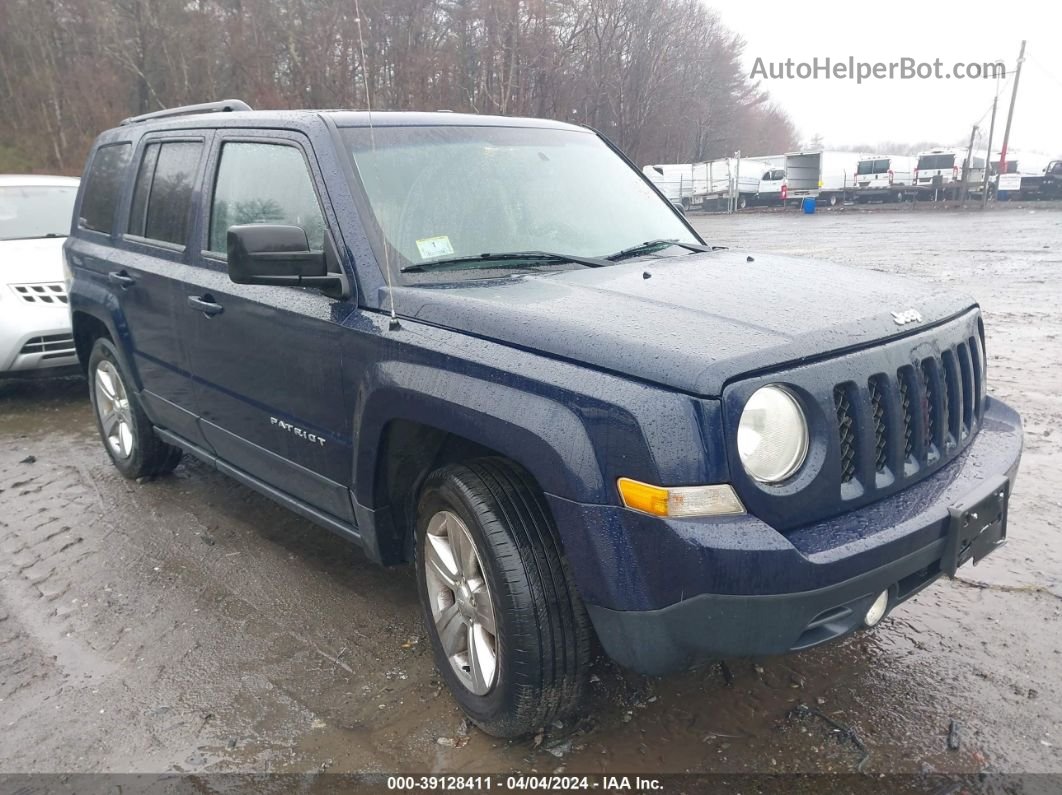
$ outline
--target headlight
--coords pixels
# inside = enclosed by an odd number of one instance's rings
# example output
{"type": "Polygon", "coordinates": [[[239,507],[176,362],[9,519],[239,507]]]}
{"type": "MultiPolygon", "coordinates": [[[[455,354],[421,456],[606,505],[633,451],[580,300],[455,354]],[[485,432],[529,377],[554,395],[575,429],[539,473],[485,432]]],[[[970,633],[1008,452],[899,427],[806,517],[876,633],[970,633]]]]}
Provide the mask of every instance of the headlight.
{"type": "Polygon", "coordinates": [[[754,479],[763,483],[777,483],[793,475],[803,463],[807,455],[809,440],[807,423],[799,404],[789,392],[780,386],[770,385],[758,389],[747,401],[739,422],[737,437],[738,455],[747,473],[754,479]]]}

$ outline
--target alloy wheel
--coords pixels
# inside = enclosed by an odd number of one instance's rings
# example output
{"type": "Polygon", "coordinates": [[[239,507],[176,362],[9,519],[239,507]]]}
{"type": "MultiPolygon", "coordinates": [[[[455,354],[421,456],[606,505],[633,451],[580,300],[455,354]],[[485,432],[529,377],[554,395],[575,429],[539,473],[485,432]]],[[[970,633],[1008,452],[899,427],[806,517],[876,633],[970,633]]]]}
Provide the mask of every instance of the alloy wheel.
{"type": "Polygon", "coordinates": [[[115,366],[109,361],[104,360],[97,365],[94,380],[96,409],[103,435],[113,455],[125,460],[132,454],[134,440],[132,418],[128,395],[123,382],[115,366]]]}
{"type": "Polygon", "coordinates": [[[462,684],[475,695],[485,695],[494,686],[498,671],[497,626],[492,595],[486,580],[479,554],[468,528],[456,514],[443,510],[435,514],[429,522],[425,538],[424,566],[428,598],[437,633],[446,656],[462,684]]]}

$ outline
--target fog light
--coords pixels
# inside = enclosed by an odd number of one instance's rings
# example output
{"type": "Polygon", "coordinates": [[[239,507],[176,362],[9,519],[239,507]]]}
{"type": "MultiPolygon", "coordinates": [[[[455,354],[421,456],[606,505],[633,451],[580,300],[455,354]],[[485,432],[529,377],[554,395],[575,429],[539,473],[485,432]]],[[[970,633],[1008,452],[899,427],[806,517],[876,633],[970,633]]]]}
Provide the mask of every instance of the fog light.
{"type": "Polygon", "coordinates": [[[889,591],[885,590],[875,600],[865,615],[864,622],[867,627],[872,627],[879,623],[886,611],[888,604],[889,591]]]}

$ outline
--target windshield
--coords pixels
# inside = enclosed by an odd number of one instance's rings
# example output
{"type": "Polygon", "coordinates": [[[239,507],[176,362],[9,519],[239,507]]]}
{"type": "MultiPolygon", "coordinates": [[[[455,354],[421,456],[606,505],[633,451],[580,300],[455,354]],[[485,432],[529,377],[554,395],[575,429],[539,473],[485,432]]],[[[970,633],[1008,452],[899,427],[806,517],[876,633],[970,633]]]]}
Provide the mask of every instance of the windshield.
{"type": "Polygon", "coordinates": [[[70,228],[74,202],[77,192],[77,186],[2,186],[0,190],[0,240],[7,240],[67,236],[70,228]]]}
{"type": "MultiPolygon", "coordinates": [[[[593,133],[573,130],[530,128],[441,126],[433,127],[376,127],[371,140],[369,128],[349,128],[342,130],[380,233],[390,247],[392,266],[406,267],[436,260],[515,252],[543,251],[585,257],[603,257],[650,240],[669,239],[689,243],[699,242],[674,212],[642,178],[593,133]]],[[[467,268],[489,267],[472,262],[467,268]]]]}

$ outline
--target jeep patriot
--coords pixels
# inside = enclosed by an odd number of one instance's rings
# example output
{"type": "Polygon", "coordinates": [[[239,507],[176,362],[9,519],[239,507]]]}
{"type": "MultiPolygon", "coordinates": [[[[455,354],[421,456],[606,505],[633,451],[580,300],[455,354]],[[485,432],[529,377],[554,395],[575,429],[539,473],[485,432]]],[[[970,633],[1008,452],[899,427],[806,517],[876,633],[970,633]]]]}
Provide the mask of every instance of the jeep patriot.
{"type": "Polygon", "coordinates": [[[86,163],[65,253],[73,332],[104,448],[120,472],[130,478],[163,476],[187,453],[357,545],[382,565],[414,564],[425,622],[438,668],[460,706],[485,732],[521,736],[575,710],[585,690],[594,647],[635,671],[658,675],[722,657],[778,654],[811,647],[878,624],[898,603],[1005,542],[1008,503],[1023,444],[1018,414],[988,393],[984,330],[979,306],[965,295],[882,274],[782,256],[750,256],[709,246],[621,153],[591,129],[552,121],[441,113],[253,110],[234,100],[138,116],[99,136],[86,163]]]}

